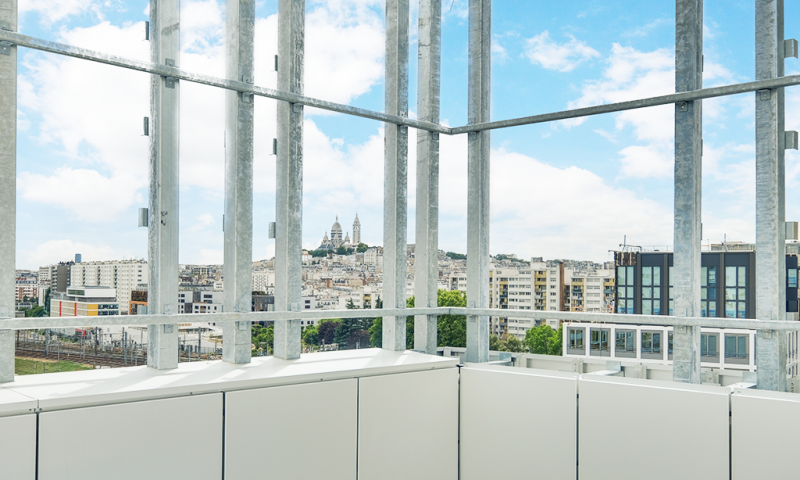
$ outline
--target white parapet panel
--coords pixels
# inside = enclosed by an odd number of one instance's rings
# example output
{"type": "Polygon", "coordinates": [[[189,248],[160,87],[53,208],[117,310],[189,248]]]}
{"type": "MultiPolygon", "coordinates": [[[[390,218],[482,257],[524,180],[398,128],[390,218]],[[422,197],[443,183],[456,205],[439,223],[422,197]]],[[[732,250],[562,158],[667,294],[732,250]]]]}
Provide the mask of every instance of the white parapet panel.
{"type": "Polygon", "coordinates": [[[232,392],[226,393],[225,440],[225,479],[271,478],[287,480],[311,478],[320,475],[329,480],[356,480],[356,470],[358,379],[348,379],[232,392]]]}
{"type": "Polygon", "coordinates": [[[0,418],[0,478],[19,480],[34,480],[36,476],[36,415],[27,414],[24,415],[0,418]]]}
{"type": "Polygon", "coordinates": [[[760,478],[767,479],[786,479],[798,477],[797,448],[797,433],[800,429],[800,395],[793,393],[743,389],[736,388],[731,396],[731,430],[732,480],[760,478]]]}
{"type": "Polygon", "coordinates": [[[577,373],[572,373],[475,364],[469,364],[461,369],[460,390],[460,480],[482,480],[492,478],[520,478],[521,466],[518,460],[527,459],[533,454],[542,461],[532,462],[524,468],[524,478],[555,480],[572,480],[576,479],[577,413],[577,373]],[[498,415],[498,411],[506,411],[508,415],[498,415]],[[504,417],[512,423],[503,423],[504,417]]]}
{"type": "Polygon", "coordinates": [[[423,372],[368,377],[359,379],[359,417],[358,480],[400,480],[415,479],[456,480],[458,475],[458,371],[455,367],[423,372]]]}
{"type": "Polygon", "coordinates": [[[589,374],[580,376],[578,384],[579,398],[579,479],[584,480],[605,480],[609,478],[646,478],[650,480],[697,479],[710,480],[729,480],[729,388],[614,377],[602,377],[589,374]]]}
{"type": "Polygon", "coordinates": [[[194,480],[219,480],[222,475],[222,453],[223,399],[220,393],[47,412],[39,414],[39,462],[38,480],[138,480],[144,478],[190,478],[194,480]]]}

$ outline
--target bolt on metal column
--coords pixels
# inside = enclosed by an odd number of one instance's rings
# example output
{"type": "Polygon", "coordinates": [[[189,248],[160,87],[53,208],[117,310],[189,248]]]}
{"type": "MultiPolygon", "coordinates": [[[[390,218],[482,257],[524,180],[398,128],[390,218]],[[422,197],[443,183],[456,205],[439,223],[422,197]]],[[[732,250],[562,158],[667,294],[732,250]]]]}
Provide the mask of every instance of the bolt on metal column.
{"type": "MultiPolygon", "coordinates": [[[[702,159],[702,100],[675,103],[674,225],[674,311],[676,316],[700,316],[701,274],[701,201],[702,159]]],[[[676,92],[692,91],[702,88],[703,22],[703,0],[676,0],[676,92]]],[[[700,352],[700,327],[676,326],[674,330],[673,378],[675,382],[701,383],[700,352]]]]}
{"type": "MultiPolygon", "coordinates": [[[[254,95],[226,90],[225,174],[224,259],[224,271],[225,287],[224,310],[228,312],[247,313],[252,312],[253,173],[254,95]]],[[[228,0],[226,18],[227,79],[253,84],[255,0],[228,0]]],[[[223,323],[223,361],[239,364],[249,363],[251,359],[251,321],[238,321],[223,323]]]]}
{"type": "MultiPolygon", "coordinates": [[[[277,106],[278,124],[278,141],[276,206],[275,299],[275,311],[299,311],[301,299],[302,238],[303,156],[303,105],[279,101],[277,106]]],[[[278,90],[302,95],[304,83],[304,52],[305,0],[279,0],[279,18],[278,47],[279,51],[278,90]]],[[[284,359],[295,359],[300,357],[301,343],[301,325],[298,319],[275,321],[274,344],[274,356],[284,359]]]]}
{"type": "MultiPolygon", "coordinates": [[[[760,320],[783,320],[785,316],[781,316],[780,295],[782,272],[785,261],[785,247],[782,243],[784,224],[779,222],[779,139],[778,118],[778,95],[776,90],[761,90],[756,93],[756,282],[756,318],[760,320]]],[[[776,0],[755,0],[756,79],[774,78],[778,76],[778,20],[783,2],[776,0]]],[[[756,363],[758,371],[757,381],[759,389],[786,391],[786,366],[787,350],[786,333],[772,330],[758,330],[756,336],[756,363]]]]}
{"type": "MultiPolygon", "coordinates": [[[[151,81],[150,181],[148,266],[149,270],[148,301],[148,312],[152,314],[178,314],[177,302],[178,298],[179,198],[179,143],[180,86],[179,81],[171,77],[152,75],[151,81]]],[[[150,27],[151,61],[159,65],[167,65],[179,68],[180,54],[180,23],[179,0],[150,0],[150,27]]],[[[176,368],[178,363],[178,329],[176,324],[148,325],[148,366],[160,370],[176,368]]]]}
{"type": "MultiPolygon", "coordinates": [[[[384,242],[383,299],[385,308],[402,308],[406,307],[407,204],[408,127],[385,122],[384,199],[384,242]]],[[[385,113],[408,117],[409,51],[409,29],[410,17],[408,0],[386,0],[385,109],[385,113]]],[[[384,316],[382,326],[382,348],[401,352],[406,349],[406,316],[384,316]]]]}
{"type": "MultiPolygon", "coordinates": [[[[468,133],[468,215],[467,294],[468,307],[489,308],[489,294],[490,186],[490,131],[468,133]]],[[[490,121],[491,43],[491,0],[469,0],[469,46],[468,123],[472,124],[490,121]]],[[[489,340],[489,316],[468,315],[467,320],[466,362],[488,362],[489,340]]]]}
{"type": "MultiPolygon", "coordinates": [[[[417,130],[416,209],[415,288],[415,307],[436,307],[438,303],[438,255],[439,133],[417,130]]],[[[441,28],[441,0],[419,0],[418,82],[418,110],[419,120],[439,124],[440,102],[441,28]]],[[[414,329],[414,350],[436,355],[437,343],[437,315],[416,315],[414,329]]]]}
{"type": "MultiPolygon", "coordinates": [[[[17,72],[17,47],[12,45],[3,50],[9,54],[0,53],[0,317],[14,318],[15,306],[16,177],[16,164],[17,72]]],[[[0,330],[0,383],[14,381],[15,361],[14,330],[0,330]]],[[[0,0],[0,29],[17,32],[17,0],[0,0]]]]}

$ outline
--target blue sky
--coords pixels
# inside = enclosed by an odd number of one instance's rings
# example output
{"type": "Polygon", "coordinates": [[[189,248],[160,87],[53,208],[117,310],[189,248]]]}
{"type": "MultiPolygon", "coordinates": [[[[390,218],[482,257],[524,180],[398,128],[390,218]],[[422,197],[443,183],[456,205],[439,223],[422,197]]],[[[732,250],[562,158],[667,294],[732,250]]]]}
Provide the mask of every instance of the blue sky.
{"type": "MultiPolygon", "coordinates": [[[[148,77],[143,74],[20,49],[18,97],[18,267],[34,268],[82,253],[85,261],[147,256],[146,230],[136,227],[136,209],[147,205],[148,138],[141,136],[142,117],[149,115],[148,77]]],[[[666,106],[605,116],[496,131],[492,134],[492,253],[605,261],[627,234],[628,243],[666,249],[672,242],[673,112],[666,106]]],[[[674,1],[495,1],[493,9],[492,119],[502,119],[674,92],[674,1]]],[[[347,232],[357,212],[362,224],[362,240],[369,244],[382,244],[383,138],[379,122],[307,110],[305,129],[304,248],[315,248],[337,216],[347,232]]],[[[383,2],[379,0],[307,0],[306,95],[381,111],[383,107],[383,2]]],[[[181,87],[181,263],[223,263],[223,92],[184,82],[181,87]]],[[[750,94],[704,101],[703,241],[754,240],[754,98],[750,94]]],[[[144,38],[147,1],[20,0],[20,32],[132,58],[147,60],[149,47],[144,38]]],[[[705,2],[705,86],[715,86],[754,79],[754,0],[705,2]]],[[[467,115],[467,0],[443,0],[442,121],[453,126],[465,124],[467,115]]],[[[224,76],[224,2],[220,0],[182,1],[182,69],[224,76]]],[[[271,155],[271,140],[275,135],[275,101],[256,99],[254,260],[271,257],[275,248],[266,227],[274,219],[275,157],[271,155]]],[[[466,137],[441,137],[440,249],[466,252],[466,137]]],[[[276,77],[271,68],[277,41],[276,0],[258,2],[255,84],[274,88],[276,77]]],[[[800,220],[797,152],[787,153],[787,220],[800,220]]],[[[800,90],[787,92],[787,129],[800,129],[800,90]]],[[[414,243],[415,159],[413,148],[409,160],[409,243],[414,243]]],[[[416,112],[416,4],[412,17],[410,107],[416,112]]],[[[799,37],[800,7],[786,2],[786,38],[799,37]]],[[[800,73],[800,62],[788,59],[786,74],[800,73]]]]}

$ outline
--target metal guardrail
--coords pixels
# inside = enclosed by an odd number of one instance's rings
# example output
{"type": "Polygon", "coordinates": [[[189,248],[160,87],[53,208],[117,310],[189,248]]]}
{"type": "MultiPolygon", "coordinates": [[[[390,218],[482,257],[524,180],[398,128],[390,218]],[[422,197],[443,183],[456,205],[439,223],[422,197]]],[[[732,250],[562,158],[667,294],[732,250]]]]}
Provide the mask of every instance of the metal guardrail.
{"type": "Polygon", "coordinates": [[[644,325],[687,326],[785,331],[800,331],[800,322],[794,321],[740,319],[709,317],[684,317],[660,315],[644,315],[550,311],[485,309],[462,307],[437,307],[433,308],[326,310],[287,312],[274,311],[264,312],[158,315],[97,316],[67,317],[0,318],[0,329],[14,330],[81,327],[89,325],[108,326],[140,326],[181,323],[220,323],[242,321],[254,322],[298,319],[299,320],[317,320],[337,318],[356,318],[392,316],[443,315],[497,316],[543,320],[556,320],[644,325]]]}

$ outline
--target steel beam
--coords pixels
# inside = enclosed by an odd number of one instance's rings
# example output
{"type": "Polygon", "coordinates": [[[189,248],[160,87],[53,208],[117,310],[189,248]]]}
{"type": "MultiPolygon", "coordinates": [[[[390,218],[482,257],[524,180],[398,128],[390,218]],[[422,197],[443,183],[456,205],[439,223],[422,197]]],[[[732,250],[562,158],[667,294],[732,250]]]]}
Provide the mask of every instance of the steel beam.
{"type": "MultiPolygon", "coordinates": [[[[280,102],[277,107],[278,123],[278,138],[276,206],[275,310],[298,312],[300,308],[302,285],[301,278],[302,258],[303,130],[304,106],[298,103],[280,102]]],[[[279,56],[278,89],[302,96],[304,85],[304,54],[305,0],[279,0],[279,56]]],[[[296,317],[275,322],[274,356],[284,359],[297,359],[301,354],[301,323],[296,317]]]]}
{"type": "MultiPolygon", "coordinates": [[[[675,104],[674,225],[674,315],[691,317],[700,316],[701,272],[701,202],[702,159],[702,100],[675,104]]],[[[703,0],[676,0],[676,72],[675,76],[676,92],[702,89],[703,28],[703,0]]],[[[701,383],[700,352],[700,327],[681,326],[674,328],[673,381],[687,383],[701,383]]]]}
{"type": "MultiPolygon", "coordinates": [[[[756,318],[760,320],[782,320],[779,290],[785,287],[781,283],[781,266],[785,261],[785,247],[781,244],[783,223],[779,223],[779,193],[778,189],[779,141],[778,116],[778,92],[773,89],[756,92],[755,98],[756,110],[756,286],[756,318]]],[[[778,28],[779,0],[755,0],[756,79],[769,79],[778,77],[778,28]]],[[[756,363],[758,370],[758,389],[786,391],[786,369],[787,347],[784,333],[772,330],[758,330],[756,337],[756,363]]]]}
{"type": "MultiPolygon", "coordinates": [[[[467,305],[475,308],[488,308],[489,304],[490,178],[490,132],[486,130],[468,133],[468,234],[467,257],[467,305]]],[[[469,0],[469,41],[468,120],[470,124],[487,123],[490,119],[491,45],[491,0],[469,0]]],[[[489,347],[489,315],[468,315],[467,320],[467,331],[466,362],[487,362],[489,347]]]]}
{"type": "MultiPolygon", "coordinates": [[[[178,314],[177,303],[178,299],[179,199],[179,148],[180,82],[170,77],[151,75],[150,177],[148,266],[149,270],[148,301],[148,312],[156,314],[178,314]]],[[[179,0],[150,0],[150,31],[151,61],[156,64],[180,67],[180,29],[179,0]]],[[[178,332],[177,323],[148,326],[148,366],[160,370],[176,368],[178,363],[178,332]]]]}
{"type": "MultiPolygon", "coordinates": [[[[384,187],[384,257],[383,284],[384,306],[390,308],[404,308],[406,304],[407,192],[408,128],[404,125],[385,123],[384,187]]],[[[385,10],[386,18],[385,99],[385,109],[388,114],[408,117],[409,51],[409,30],[410,16],[408,0],[386,0],[385,10]]],[[[389,350],[401,351],[406,349],[406,316],[383,316],[382,347],[389,350]]]]}
{"type": "MultiPolygon", "coordinates": [[[[225,166],[224,266],[224,310],[230,312],[250,312],[252,307],[253,177],[254,96],[229,90],[225,92],[226,97],[225,166]]],[[[226,18],[227,78],[245,83],[253,83],[255,11],[255,0],[228,0],[226,18]]],[[[251,322],[228,322],[223,325],[223,361],[239,364],[249,363],[251,358],[251,322]]]]}
{"type": "MultiPolygon", "coordinates": [[[[533,311],[515,311],[514,317],[539,320],[545,319],[583,322],[665,326],[699,326],[711,328],[762,329],[781,331],[800,331],[800,322],[792,321],[764,321],[753,319],[740,319],[716,317],[684,317],[657,315],[637,315],[531,310],[533,311]]],[[[181,316],[181,323],[201,323],[214,322],[219,323],[243,321],[253,322],[262,321],[276,321],[297,318],[304,320],[317,320],[333,318],[362,318],[364,313],[357,310],[312,310],[297,312],[277,311],[241,313],[191,314],[181,316]]],[[[89,324],[98,325],[97,317],[32,317],[28,318],[0,318],[5,328],[13,330],[80,327],[89,324]]],[[[435,308],[391,308],[382,310],[383,314],[396,316],[409,315],[468,315],[489,316],[498,313],[495,309],[480,309],[457,307],[439,307],[435,308]]],[[[141,316],[115,316],[103,317],[101,326],[123,325],[130,326],[153,324],[163,325],[174,322],[174,316],[161,315],[141,316]]]]}
{"type": "Polygon", "coordinates": [[[9,32],[0,31],[0,41],[9,41],[17,45],[42,51],[96,62],[108,65],[164,76],[171,76],[180,80],[199,84],[242,92],[264,97],[350,115],[448,134],[452,128],[427,123],[416,120],[323,100],[317,99],[286,91],[260,87],[238,81],[189,72],[176,68],[126,58],[9,32]]]}
{"type": "MultiPolygon", "coordinates": [[[[439,133],[419,130],[417,134],[415,279],[415,307],[436,307],[438,302],[438,253],[439,133]]],[[[441,0],[419,0],[418,82],[418,116],[420,120],[435,124],[439,123],[440,103],[441,24],[441,0]]],[[[414,350],[435,354],[437,346],[437,317],[433,315],[417,315],[414,321],[414,350]]]]}
{"type": "MultiPolygon", "coordinates": [[[[17,76],[17,47],[11,46],[7,50],[8,55],[0,54],[0,317],[14,317],[15,307],[16,206],[16,158],[17,76]]],[[[14,330],[0,330],[0,383],[14,381],[15,366],[14,330]]],[[[17,31],[17,0],[0,0],[0,30],[17,31]]]]}

